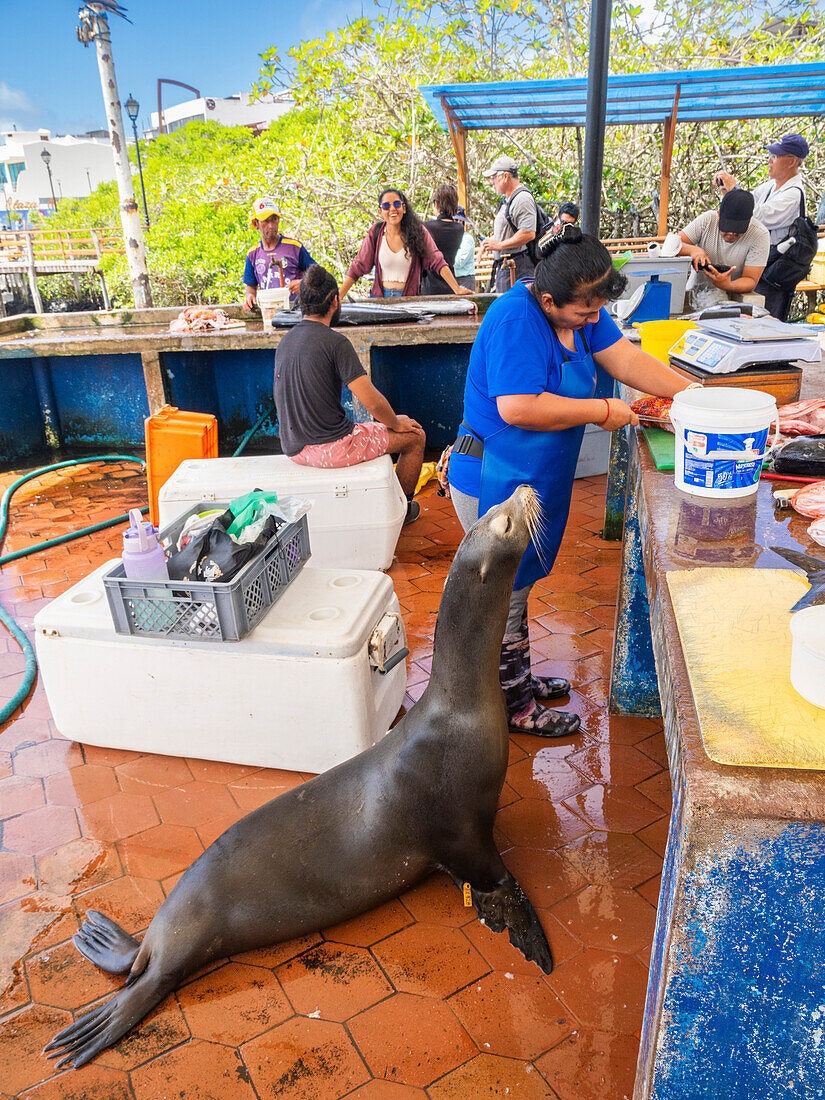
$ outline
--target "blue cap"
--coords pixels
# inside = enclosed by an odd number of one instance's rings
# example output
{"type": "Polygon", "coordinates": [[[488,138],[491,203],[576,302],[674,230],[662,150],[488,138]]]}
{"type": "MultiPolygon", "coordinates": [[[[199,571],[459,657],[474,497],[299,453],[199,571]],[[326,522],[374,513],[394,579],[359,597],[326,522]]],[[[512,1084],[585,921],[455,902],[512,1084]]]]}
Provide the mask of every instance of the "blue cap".
{"type": "Polygon", "coordinates": [[[778,156],[791,155],[803,160],[809,153],[809,146],[807,141],[802,135],[791,133],[783,136],[780,141],[769,145],[765,147],[768,152],[778,156]]]}

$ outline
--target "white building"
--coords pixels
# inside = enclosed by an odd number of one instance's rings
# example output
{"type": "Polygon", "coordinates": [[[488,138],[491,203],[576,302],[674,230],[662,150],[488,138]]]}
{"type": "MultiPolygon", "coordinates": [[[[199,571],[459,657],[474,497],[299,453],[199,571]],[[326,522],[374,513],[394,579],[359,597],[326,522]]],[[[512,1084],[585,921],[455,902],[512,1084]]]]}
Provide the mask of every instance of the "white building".
{"type": "MultiPolygon", "coordinates": [[[[286,92],[260,100],[252,100],[248,94],[241,93],[225,98],[198,98],[163,109],[165,132],[172,132],[193,121],[213,121],[228,126],[242,125],[257,130],[267,129],[270,122],[287,112],[293,105],[286,92]]],[[[155,138],[159,132],[157,112],[151,112],[151,128],[143,132],[146,138],[155,138]]]]}
{"type": "Polygon", "coordinates": [[[56,199],[86,197],[101,183],[115,179],[111,146],[108,140],[86,136],[68,136],[52,138],[49,130],[25,131],[0,131],[0,215],[12,212],[23,213],[38,210],[45,213],[53,210],[52,185],[56,199]],[[48,171],[41,154],[45,149],[51,157],[48,171]],[[51,173],[51,187],[49,180],[49,169],[51,173]]]}

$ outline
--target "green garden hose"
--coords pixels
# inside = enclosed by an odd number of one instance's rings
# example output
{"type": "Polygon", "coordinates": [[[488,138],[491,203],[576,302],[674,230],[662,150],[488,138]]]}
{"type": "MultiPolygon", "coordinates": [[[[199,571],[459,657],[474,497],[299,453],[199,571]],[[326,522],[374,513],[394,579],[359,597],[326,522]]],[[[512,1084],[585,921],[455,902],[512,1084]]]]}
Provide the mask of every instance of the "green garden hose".
{"type": "MultiPolygon", "coordinates": [[[[19,644],[26,660],[26,664],[22,683],[13,697],[0,708],[0,726],[4,723],[26,699],[34,683],[37,665],[33,648],[27,636],[11,616],[0,605],[0,620],[19,644]]],[[[25,483],[50,472],[69,467],[100,462],[133,462],[145,467],[144,459],[126,455],[105,455],[69,460],[37,469],[20,478],[7,488],[0,499],[0,548],[4,539],[8,522],[9,503],[14,492],[25,483]]],[[[7,555],[0,555],[0,568],[7,563],[29,555],[127,521],[129,517],[128,513],[58,537],[38,543],[7,555]]],[[[142,508],[141,513],[147,512],[149,508],[142,508]]]]}

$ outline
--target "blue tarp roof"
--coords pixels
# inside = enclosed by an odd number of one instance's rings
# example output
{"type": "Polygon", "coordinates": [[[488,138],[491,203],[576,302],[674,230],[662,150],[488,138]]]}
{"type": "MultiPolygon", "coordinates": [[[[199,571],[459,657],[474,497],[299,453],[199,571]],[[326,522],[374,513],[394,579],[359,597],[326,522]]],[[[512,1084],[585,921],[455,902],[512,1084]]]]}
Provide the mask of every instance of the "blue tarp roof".
{"type": "MultiPolygon", "coordinates": [[[[608,76],[606,125],[655,124],[670,118],[678,89],[678,122],[713,121],[825,114],[825,63],[796,65],[736,68],[608,76]]],[[[443,128],[448,129],[445,107],[454,121],[467,130],[585,125],[588,81],[584,78],[435,85],[423,85],[419,89],[443,128]]]]}

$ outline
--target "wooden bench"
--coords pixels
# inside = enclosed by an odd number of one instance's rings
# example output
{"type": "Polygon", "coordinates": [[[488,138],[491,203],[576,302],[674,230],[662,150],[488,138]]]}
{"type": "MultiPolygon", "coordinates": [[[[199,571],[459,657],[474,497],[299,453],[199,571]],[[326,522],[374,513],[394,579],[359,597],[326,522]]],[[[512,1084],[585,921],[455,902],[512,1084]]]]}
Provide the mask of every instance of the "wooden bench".
{"type": "Polygon", "coordinates": [[[487,290],[492,271],[493,257],[489,252],[482,255],[481,245],[475,250],[475,265],[476,293],[485,293],[487,290]]]}
{"type": "Polygon", "coordinates": [[[800,293],[805,295],[807,300],[807,312],[812,313],[816,311],[818,293],[825,290],[825,283],[815,281],[807,279],[799,282],[796,286],[795,293],[800,293]]]}

